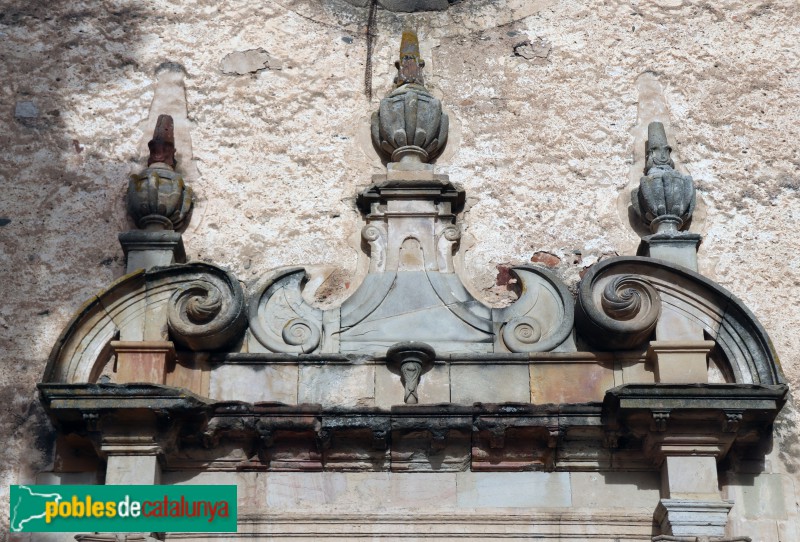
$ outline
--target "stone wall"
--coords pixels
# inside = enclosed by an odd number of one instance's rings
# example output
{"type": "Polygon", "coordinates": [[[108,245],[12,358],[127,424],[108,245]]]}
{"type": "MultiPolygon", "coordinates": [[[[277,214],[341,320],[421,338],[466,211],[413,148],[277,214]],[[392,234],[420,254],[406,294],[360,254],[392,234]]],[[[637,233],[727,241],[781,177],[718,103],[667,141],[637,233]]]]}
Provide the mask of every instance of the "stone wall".
{"type": "MultiPolygon", "coordinates": [[[[0,16],[2,95],[0,174],[0,285],[0,350],[6,354],[0,380],[0,432],[5,447],[0,486],[31,481],[52,462],[50,430],[35,394],[49,350],[73,313],[91,295],[124,273],[124,259],[116,235],[132,227],[125,211],[126,175],[141,168],[156,117],[162,112],[175,116],[179,166],[198,198],[184,237],[188,257],[229,267],[243,281],[280,265],[313,265],[317,302],[328,307],[348,296],[364,276],[367,262],[359,247],[360,218],[354,197],[383,167],[369,140],[369,116],[390,86],[399,35],[405,25],[419,30],[429,89],[443,101],[451,119],[451,142],[436,166],[467,191],[463,260],[456,263],[466,284],[481,299],[501,306],[513,297],[507,268],[516,263],[544,262],[573,286],[587,267],[609,255],[634,254],[640,241],[628,209],[628,196],[642,172],[647,123],[659,119],[667,125],[678,169],[695,177],[700,201],[691,229],[705,236],[699,252],[699,270],[739,296],[756,314],[772,338],[791,388],[800,380],[797,289],[800,273],[794,218],[800,217],[799,77],[800,8],[793,2],[609,2],[599,5],[541,0],[464,0],[439,13],[398,14],[378,9],[371,102],[364,95],[366,9],[341,0],[250,2],[47,2],[8,0],[0,16]]],[[[762,467],[744,465],[722,487],[737,501],[732,520],[760,528],[763,540],[797,540],[798,405],[789,402],[776,425],[777,442],[762,475],[746,474],[762,467]]],[[[0,525],[8,517],[6,492],[0,500],[0,525]]]]}

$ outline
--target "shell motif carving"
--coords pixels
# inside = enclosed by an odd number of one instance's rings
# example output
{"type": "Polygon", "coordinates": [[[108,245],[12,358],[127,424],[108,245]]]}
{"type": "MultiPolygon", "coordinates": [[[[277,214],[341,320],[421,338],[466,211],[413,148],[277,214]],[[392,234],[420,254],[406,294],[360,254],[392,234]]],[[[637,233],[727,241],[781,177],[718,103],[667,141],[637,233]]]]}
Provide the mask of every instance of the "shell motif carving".
{"type": "Polygon", "coordinates": [[[208,271],[176,290],[170,297],[167,314],[167,324],[170,335],[175,341],[193,351],[214,350],[226,345],[242,334],[246,323],[244,311],[245,307],[244,295],[238,280],[230,274],[220,269],[208,267],[208,271]]]}
{"type": "Polygon", "coordinates": [[[661,299],[655,288],[643,277],[631,274],[623,274],[604,276],[602,267],[599,272],[595,269],[590,270],[580,284],[577,303],[578,308],[576,322],[578,328],[584,338],[598,348],[608,350],[633,348],[642,344],[652,335],[661,313],[661,299]]]}
{"type": "Polygon", "coordinates": [[[320,349],[323,337],[322,311],[307,304],[302,297],[302,291],[306,278],[306,274],[304,268],[290,268],[277,271],[269,275],[254,288],[248,311],[248,317],[251,331],[256,340],[272,352],[289,353],[310,353],[320,349]]]}

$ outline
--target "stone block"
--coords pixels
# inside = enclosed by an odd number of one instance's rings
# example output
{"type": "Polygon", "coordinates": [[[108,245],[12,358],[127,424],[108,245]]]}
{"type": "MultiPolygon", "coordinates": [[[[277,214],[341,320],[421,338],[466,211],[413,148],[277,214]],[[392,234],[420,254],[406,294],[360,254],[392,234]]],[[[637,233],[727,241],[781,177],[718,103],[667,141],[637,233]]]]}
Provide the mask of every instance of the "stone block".
{"type": "Polygon", "coordinates": [[[391,470],[397,472],[430,472],[463,471],[469,468],[470,456],[471,436],[470,431],[451,429],[444,436],[443,440],[436,440],[436,436],[426,430],[409,431],[401,430],[392,431],[391,470]]]}
{"type": "Polygon", "coordinates": [[[728,514],[732,506],[731,502],[719,500],[715,501],[690,500],[685,499],[661,499],[655,513],[655,519],[661,526],[662,533],[675,536],[696,537],[704,536],[721,538],[725,535],[728,514]]]}
{"type": "MultiPolygon", "coordinates": [[[[661,315],[656,326],[656,336],[658,341],[698,341],[704,339],[703,328],[700,322],[688,319],[686,315],[669,306],[662,305],[662,310],[661,315]]],[[[716,329],[719,323],[713,322],[709,316],[708,324],[711,324],[710,329],[716,329]]],[[[690,314],[695,315],[697,311],[691,311],[690,314]]]]}
{"type": "Polygon", "coordinates": [[[465,472],[457,474],[458,508],[564,508],[572,506],[572,494],[569,473],[559,472],[535,472],[517,473],[489,472],[482,473],[465,472]]]}
{"type": "Polygon", "coordinates": [[[451,389],[451,402],[461,404],[472,404],[476,402],[492,403],[515,402],[529,403],[531,399],[529,364],[483,365],[459,364],[453,364],[450,369],[451,389]]]}
{"type": "Polygon", "coordinates": [[[717,467],[715,456],[666,456],[662,468],[664,496],[671,499],[693,499],[711,501],[721,500],[718,486],[717,467]]]}
{"type": "Polygon", "coordinates": [[[471,468],[472,472],[487,471],[517,471],[542,470],[553,464],[555,454],[554,449],[547,446],[549,434],[545,427],[520,427],[518,428],[507,428],[498,435],[488,430],[483,430],[473,435],[473,444],[471,458],[471,468]],[[498,436],[502,436],[502,441],[498,441],[498,436]]]}
{"type": "Polygon", "coordinates": [[[111,346],[117,357],[116,370],[116,383],[127,383],[140,382],[158,384],[165,384],[167,366],[174,360],[175,352],[173,343],[168,341],[112,341],[111,346]]]}
{"type": "Polygon", "coordinates": [[[335,510],[341,512],[356,512],[361,514],[382,513],[396,511],[425,511],[452,510],[456,509],[456,473],[395,473],[381,472],[359,473],[337,473],[333,472],[296,474],[269,472],[262,475],[264,482],[261,487],[265,494],[266,503],[272,513],[305,511],[328,512],[335,510]]]}
{"type": "Polygon", "coordinates": [[[601,509],[613,509],[617,508],[654,510],[659,503],[661,482],[658,473],[653,472],[570,472],[573,500],[572,505],[576,508],[601,509]]]}
{"type": "Polygon", "coordinates": [[[617,385],[632,384],[639,384],[643,383],[650,384],[656,382],[653,364],[646,361],[644,356],[640,359],[622,359],[618,360],[618,371],[621,372],[621,381],[616,381],[617,385]]]}
{"type": "Polygon", "coordinates": [[[218,401],[231,400],[250,402],[279,402],[289,404],[297,404],[298,379],[299,369],[297,365],[291,364],[224,364],[215,368],[210,372],[209,381],[209,397],[218,401]]]}
{"type": "Polygon", "coordinates": [[[333,435],[328,446],[325,450],[323,462],[325,470],[346,471],[377,471],[388,470],[390,458],[389,451],[382,446],[378,447],[374,446],[374,431],[369,428],[352,428],[345,430],[337,430],[333,435]]]}
{"type": "Polygon", "coordinates": [[[530,365],[530,379],[531,393],[530,402],[538,404],[556,403],[580,403],[594,401],[602,402],[606,390],[613,388],[615,384],[614,378],[613,363],[609,362],[575,363],[554,363],[538,362],[530,365]]]}
{"type": "Polygon", "coordinates": [[[791,481],[781,474],[745,474],[737,473],[728,475],[728,489],[730,498],[734,501],[737,514],[748,520],[755,519],[761,519],[784,520],[788,518],[787,502],[795,502],[795,499],[787,499],[787,493],[794,498],[791,481]]]}
{"type": "Polygon", "coordinates": [[[160,484],[160,479],[161,469],[156,455],[133,455],[109,454],[107,462],[105,485],[147,485],[160,484]]]}
{"type": "Polygon", "coordinates": [[[210,379],[210,369],[204,362],[197,362],[190,359],[180,359],[180,355],[178,360],[168,368],[165,379],[165,384],[174,387],[183,388],[203,397],[209,397],[210,379]]]}
{"type": "Polygon", "coordinates": [[[648,352],[654,363],[656,379],[661,383],[708,383],[708,368],[707,357],[710,351],[715,345],[714,341],[694,341],[660,340],[651,342],[648,352]]]}
{"type": "MultiPolygon", "coordinates": [[[[433,366],[430,371],[422,374],[417,390],[419,404],[450,403],[450,370],[448,364],[439,364],[433,366]]],[[[390,371],[388,367],[382,366],[376,366],[375,385],[375,403],[378,408],[390,408],[391,406],[404,404],[404,387],[400,375],[390,371]]]]}
{"type": "Polygon", "coordinates": [[[330,365],[307,365],[300,368],[299,382],[298,403],[320,404],[324,407],[364,407],[375,406],[375,365],[330,365]]]}

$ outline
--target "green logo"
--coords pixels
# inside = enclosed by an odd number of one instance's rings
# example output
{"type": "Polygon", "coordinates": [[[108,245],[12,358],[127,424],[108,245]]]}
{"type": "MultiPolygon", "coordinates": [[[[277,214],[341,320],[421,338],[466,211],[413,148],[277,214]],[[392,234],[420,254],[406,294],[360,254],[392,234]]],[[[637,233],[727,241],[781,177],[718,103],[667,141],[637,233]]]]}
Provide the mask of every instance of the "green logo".
{"type": "Polygon", "coordinates": [[[15,485],[10,487],[10,532],[237,532],[237,485],[212,486],[208,485],[164,486],[116,485],[112,486],[70,485],[61,486],[45,485],[15,485]]]}

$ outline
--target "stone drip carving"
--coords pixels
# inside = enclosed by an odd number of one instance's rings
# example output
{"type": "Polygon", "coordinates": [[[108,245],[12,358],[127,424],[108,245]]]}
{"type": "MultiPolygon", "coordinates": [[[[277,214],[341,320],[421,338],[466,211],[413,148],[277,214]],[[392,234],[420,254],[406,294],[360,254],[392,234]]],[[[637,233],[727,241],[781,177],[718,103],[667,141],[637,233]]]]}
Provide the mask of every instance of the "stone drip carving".
{"type": "Polygon", "coordinates": [[[388,366],[394,371],[400,374],[404,389],[404,402],[408,404],[415,404],[419,402],[417,389],[422,375],[432,368],[435,357],[435,351],[430,345],[418,342],[406,342],[396,344],[388,349],[386,354],[388,366]]]}
{"type": "Polygon", "coordinates": [[[641,177],[639,186],[632,194],[632,205],[638,215],[653,233],[664,233],[677,232],[686,226],[691,219],[695,207],[696,199],[695,188],[692,178],[681,174],[674,169],[674,163],[671,157],[672,148],[669,146],[663,124],[659,122],[651,122],[648,126],[648,139],[646,145],[646,157],[645,176],[641,177]]]}
{"type": "Polygon", "coordinates": [[[371,126],[373,144],[392,162],[418,162],[427,163],[436,157],[444,148],[447,142],[449,122],[447,114],[442,111],[441,101],[431,95],[425,87],[422,69],[425,64],[420,56],[418,39],[415,33],[404,30],[401,45],[400,57],[396,64],[398,71],[394,90],[381,100],[379,110],[372,115],[371,126]]]}
{"type": "Polygon", "coordinates": [[[174,170],[176,166],[174,136],[174,122],[170,115],[159,115],[152,139],[148,144],[150,151],[147,168],[140,173],[130,176],[127,195],[127,207],[130,215],[141,229],[153,231],[173,230],[182,226],[192,207],[192,192],[185,184],[182,175],[174,170]]]}

